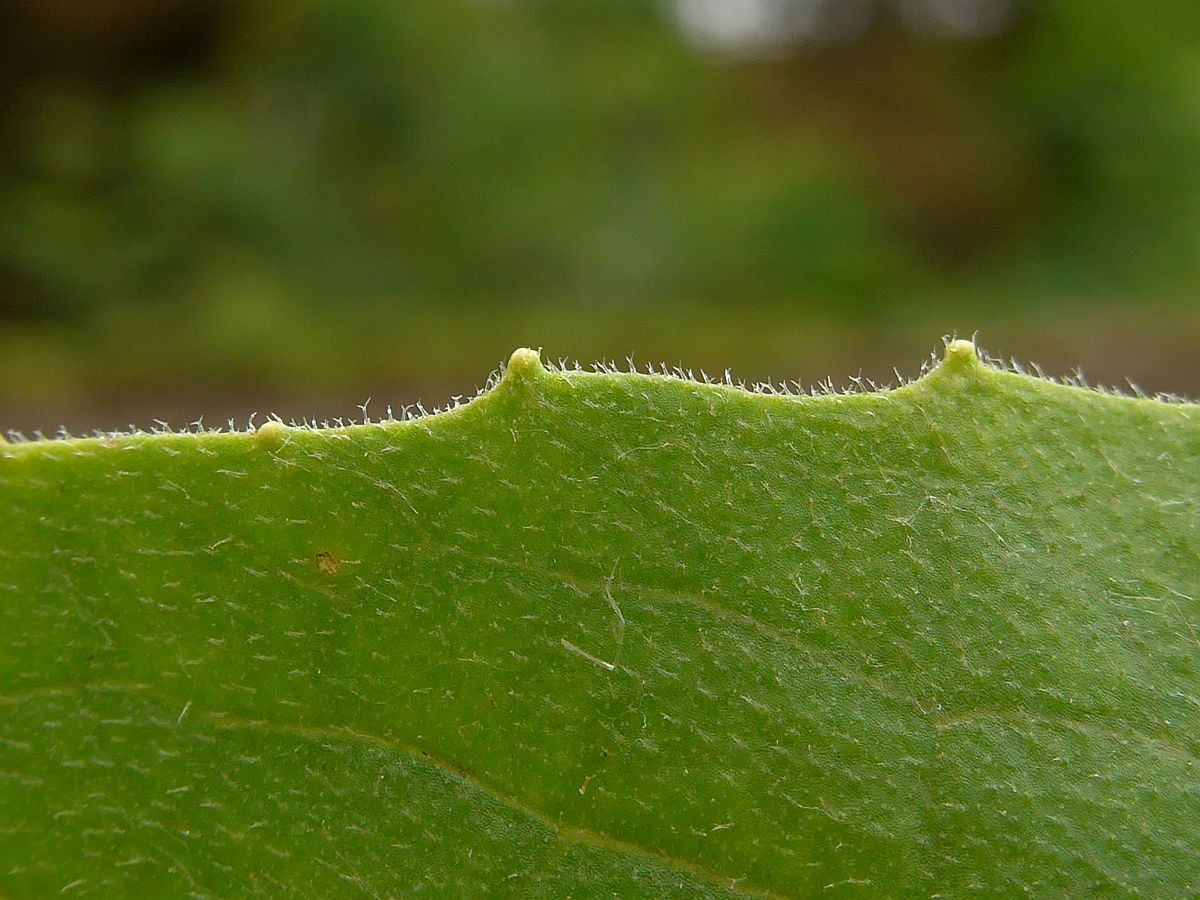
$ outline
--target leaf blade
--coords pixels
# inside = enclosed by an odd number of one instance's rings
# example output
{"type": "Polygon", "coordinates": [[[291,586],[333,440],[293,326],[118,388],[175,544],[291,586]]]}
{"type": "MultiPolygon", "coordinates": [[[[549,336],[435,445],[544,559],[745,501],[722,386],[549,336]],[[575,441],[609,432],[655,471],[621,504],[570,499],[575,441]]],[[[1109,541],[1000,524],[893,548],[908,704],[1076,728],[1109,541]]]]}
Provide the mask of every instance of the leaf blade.
{"type": "Polygon", "coordinates": [[[644,376],[553,373],[519,351],[498,388],[454,412],[415,422],[319,432],[272,428],[254,435],[161,436],[6,447],[0,476],[5,649],[0,669],[7,732],[30,749],[0,748],[7,863],[30,868],[3,886],[30,894],[88,879],[73,890],[238,893],[261,878],[264,890],[333,892],[340,883],[383,895],[423,881],[436,890],[629,892],[631,886],[804,895],[830,886],[918,893],[957,887],[1159,890],[1192,886],[1196,799],[1187,779],[1197,751],[1196,533],[1200,435],[1192,406],[1107,397],[992,370],[959,343],[925,379],[888,393],[795,400],[644,376]],[[417,801],[348,819],[386,771],[417,801]],[[322,786],[283,761],[358,753],[322,786]],[[172,794],[192,767],[225,819],[172,794]],[[506,803],[509,818],[482,830],[466,820],[506,803]],[[281,847],[250,826],[293,822],[281,847]],[[282,802],[291,777],[323,802],[282,802]],[[255,744],[277,746],[273,764],[253,763],[255,744]],[[118,860],[116,829],[141,852],[118,860]],[[203,833],[202,847],[163,834],[203,833]]]}

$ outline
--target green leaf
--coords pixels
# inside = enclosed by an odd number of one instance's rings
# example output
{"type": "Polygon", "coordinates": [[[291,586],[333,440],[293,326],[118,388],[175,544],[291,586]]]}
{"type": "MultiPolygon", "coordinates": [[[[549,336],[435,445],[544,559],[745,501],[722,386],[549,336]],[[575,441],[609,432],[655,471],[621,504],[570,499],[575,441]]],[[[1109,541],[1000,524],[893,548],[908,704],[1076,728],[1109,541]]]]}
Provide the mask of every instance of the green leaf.
{"type": "Polygon", "coordinates": [[[531,351],[517,351],[498,385],[459,409],[417,420],[318,430],[269,425],[249,434],[147,435],[0,446],[0,891],[13,895],[409,895],[632,896],[1029,893],[1188,895],[1200,889],[1200,606],[1200,407],[1095,393],[985,366],[967,342],[953,342],[942,363],[917,382],[887,392],[795,398],[647,375],[546,370],[531,351]]]}

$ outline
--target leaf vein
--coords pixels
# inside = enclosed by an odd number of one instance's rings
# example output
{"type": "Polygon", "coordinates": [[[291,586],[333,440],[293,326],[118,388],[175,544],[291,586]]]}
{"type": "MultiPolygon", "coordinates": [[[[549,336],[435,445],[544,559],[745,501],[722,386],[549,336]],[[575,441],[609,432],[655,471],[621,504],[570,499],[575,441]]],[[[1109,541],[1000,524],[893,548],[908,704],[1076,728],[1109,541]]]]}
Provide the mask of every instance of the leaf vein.
{"type": "Polygon", "coordinates": [[[361,731],[350,726],[333,726],[321,727],[279,724],[264,720],[243,719],[224,713],[209,713],[202,716],[220,728],[253,730],[261,733],[293,736],[308,740],[353,742],[405,755],[435,767],[457,781],[484,793],[513,810],[537,821],[549,830],[563,843],[583,845],[612,852],[640,856],[676,870],[696,876],[739,895],[787,900],[788,896],[708,868],[693,861],[585,826],[556,821],[544,812],[526,804],[519,798],[501,790],[458,765],[418,747],[390,738],[361,731]]]}

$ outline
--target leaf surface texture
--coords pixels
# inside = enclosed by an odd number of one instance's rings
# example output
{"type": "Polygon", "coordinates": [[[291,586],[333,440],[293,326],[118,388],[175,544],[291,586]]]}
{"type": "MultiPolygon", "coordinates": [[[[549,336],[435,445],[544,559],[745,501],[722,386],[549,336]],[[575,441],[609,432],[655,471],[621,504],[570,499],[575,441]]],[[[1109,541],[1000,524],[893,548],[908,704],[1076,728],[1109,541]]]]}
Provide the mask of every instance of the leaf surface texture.
{"type": "Polygon", "coordinates": [[[1178,897],[1199,889],[1200,617],[1200,428],[1196,406],[1109,396],[992,369],[961,342],[923,379],[890,392],[805,398],[763,395],[658,376],[551,371],[520,351],[497,386],[461,408],[424,419],[321,430],[269,426],[251,434],[143,435],[0,446],[0,893],[14,895],[221,895],[799,896],[1137,893],[1178,897]]]}

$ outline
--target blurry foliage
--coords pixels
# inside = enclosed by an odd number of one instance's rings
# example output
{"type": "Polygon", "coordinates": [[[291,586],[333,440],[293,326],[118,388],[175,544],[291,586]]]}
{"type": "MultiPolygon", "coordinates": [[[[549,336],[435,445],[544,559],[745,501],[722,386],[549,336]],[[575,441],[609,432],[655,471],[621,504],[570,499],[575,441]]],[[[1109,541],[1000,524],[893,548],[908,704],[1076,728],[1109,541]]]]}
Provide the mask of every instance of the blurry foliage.
{"type": "MultiPolygon", "coordinates": [[[[111,376],[148,377],[192,362],[233,377],[270,367],[295,376],[311,369],[315,348],[471,312],[501,319],[532,303],[586,319],[616,308],[656,308],[658,316],[752,301],[828,315],[870,317],[886,300],[892,315],[917,317],[927,299],[1024,295],[1039,303],[1072,296],[1182,297],[1200,281],[1194,236],[1200,223],[1200,9],[1188,4],[1030,3],[1013,31],[986,41],[956,42],[912,35],[884,18],[854,44],[756,60],[712,57],[686,43],[666,7],[628,0],[532,0],[395,3],[366,0],[104,0],[83,13],[66,1],[19,0],[6,14],[0,114],[0,328],[29,342],[53,332],[54,346],[140,348],[136,355],[106,362],[111,376]]],[[[378,366],[379,354],[364,350],[346,365],[378,366]]]]}

